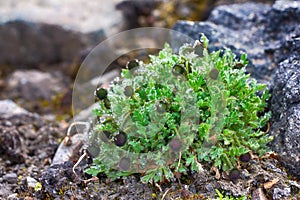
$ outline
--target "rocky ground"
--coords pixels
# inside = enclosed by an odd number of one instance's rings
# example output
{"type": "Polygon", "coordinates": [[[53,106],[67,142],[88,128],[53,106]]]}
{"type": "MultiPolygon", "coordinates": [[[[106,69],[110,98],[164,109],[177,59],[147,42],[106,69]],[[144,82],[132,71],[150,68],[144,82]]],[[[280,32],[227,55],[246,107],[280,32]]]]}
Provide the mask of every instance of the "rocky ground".
{"type": "MultiPolygon", "coordinates": [[[[211,50],[227,47],[239,55],[241,51],[247,52],[250,60],[248,70],[254,78],[267,84],[272,94],[269,107],[273,114],[270,125],[270,132],[275,138],[270,146],[274,152],[261,158],[254,158],[249,162],[240,166],[241,175],[237,181],[231,181],[224,173],[219,177],[217,173],[208,169],[199,174],[191,174],[180,181],[155,185],[141,183],[138,176],[131,176],[121,180],[113,181],[102,175],[93,180],[82,171],[91,163],[91,159],[85,159],[77,169],[78,177],[73,173],[72,168],[82,153],[81,149],[85,137],[79,134],[72,139],[72,146],[66,146],[63,141],[71,120],[71,108],[72,84],[80,64],[93,45],[101,41],[110,34],[124,28],[119,22],[127,19],[125,11],[134,11],[140,20],[133,25],[140,26],[146,23],[153,23],[150,11],[142,8],[146,5],[126,3],[118,7],[120,11],[115,11],[114,5],[121,1],[108,1],[106,9],[118,13],[107,22],[100,23],[97,19],[105,18],[108,14],[104,12],[97,13],[97,6],[91,2],[83,5],[87,7],[86,11],[74,16],[72,11],[76,9],[78,4],[65,1],[60,13],[55,19],[51,17],[58,7],[58,1],[45,1],[32,0],[27,4],[22,1],[11,1],[0,2],[0,16],[10,16],[6,18],[1,17],[0,32],[0,100],[0,193],[0,199],[176,199],[200,199],[215,198],[216,189],[223,191],[225,195],[240,196],[259,200],[268,199],[300,199],[300,59],[300,5],[299,1],[279,0],[272,4],[249,3],[219,6],[213,9],[207,20],[202,22],[178,21],[173,28],[198,40],[200,33],[204,32],[211,42],[211,50]],[[38,19],[41,9],[46,15],[38,19]],[[35,10],[27,16],[28,10],[35,10]],[[96,17],[89,20],[88,15],[96,17]],[[125,18],[121,18],[121,10],[125,18]]],[[[118,73],[117,69],[103,78],[106,83],[118,73]]],[[[111,69],[115,69],[122,61],[116,61],[111,69]]],[[[84,119],[84,113],[77,118],[84,119]]],[[[157,6],[152,4],[147,9],[157,6]]]]}

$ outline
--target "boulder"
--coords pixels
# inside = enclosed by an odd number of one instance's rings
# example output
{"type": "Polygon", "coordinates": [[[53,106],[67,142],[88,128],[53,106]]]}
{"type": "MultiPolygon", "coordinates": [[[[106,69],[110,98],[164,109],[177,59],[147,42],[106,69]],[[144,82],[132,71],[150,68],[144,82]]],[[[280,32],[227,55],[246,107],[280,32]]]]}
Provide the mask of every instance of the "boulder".
{"type": "Polygon", "coordinates": [[[7,83],[7,87],[6,89],[8,94],[10,98],[21,98],[28,101],[39,100],[51,100],[52,96],[56,95],[63,90],[64,87],[63,82],[63,78],[61,74],[58,74],[56,77],[48,72],[43,72],[35,70],[17,70],[12,73],[8,79],[7,83]]]}
{"type": "MultiPolygon", "coordinates": [[[[274,141],[270,144],[273,150],[279,153],[282,164],[294,175],[300,180],[300,61],[299,56],[292,56],[280,63],[279,67],[273,77],[272,86],[272,91],[271,108],[273,116],[272,121],[271,132],[275,137],[274,141]]],[[[300,52],[300,47],[297,51],[300,52]]]]}
{"type": "Polygon", "coordinates": [[[247,53],[251,63],[247,67],[248,72],[250,72],[251,76],[267,84],[272,95],[270,102],[270,109],[273,115],[271,122],[270,134],[276,138],[270,143],[270,147],[279,154],[281,164],[286,167],[291,174],[300,179],[300,74],[300,23],[300,1],[277,0],[273,5],[268,5],[256,3],[250,3],[220,6],[214,9],[208,21],[202,22],[179,21],[174,27],[175,30],[182,32],[195,39],[199,39],[203,32],[210,40],[211,50],[223,49],[226,47],[232,49],[238,56],[242,51],[247,53]]]}
{"type": "Polygon", "coordinates": [[[122,0],[108,0],[96,1],[74,0],[70,1],[66,0],[59,1],[55,0],[43,1],[45,0],[21,0],[17,1],[13,0],[7,0],[0,3],[0,24],[9,21],[22,20],[35,23],[43,23],[60,26],[65,29],[83,33],[88,33],[100,30],[104,30],[106,34],[111,34],[114,28],[118,27],[119,24],[122,23],[122,17],[121,13],[115,9],[116,4],[122,0]]]}
{"type": "Polygon", "coordinates": [[[80,54],[84,49],[88,48],[91,44],[95,45],[104,39],[104,34],[100,31],[89,34],[83,34],[75,31],[67,30],[60,26],[42,23],[35,23],[21,20],[17,20],[0,24],[0,64],[5,65],[13,65],[20,68],[31,68],[39,66],[41,64],[52,64],[62,62],[71,62],[80,58],[80,54]]]}
{"type": "Polygon", "coordinates": [[[294,37],[298,29],[299,31],[300,11],[300,2],[279,0],[272,6],[266,4],[254,3],[249,3],[230,5],[222,5],[213,10],[207,22],[202,22],[180,21],[172,28],[186,34],[195,39],[200,39],[201,33],[204,33],[208,38],[210,40],[211,50],[223,49],[226,47],[231,49],[238,55],[242,52],[247,52],[250,62],[248,66],[248,70],[252,75],[254,77],[262,81],[269,81],[278,63],[289,56],[276,53],[287,43],[284,43],[294,37]]]}

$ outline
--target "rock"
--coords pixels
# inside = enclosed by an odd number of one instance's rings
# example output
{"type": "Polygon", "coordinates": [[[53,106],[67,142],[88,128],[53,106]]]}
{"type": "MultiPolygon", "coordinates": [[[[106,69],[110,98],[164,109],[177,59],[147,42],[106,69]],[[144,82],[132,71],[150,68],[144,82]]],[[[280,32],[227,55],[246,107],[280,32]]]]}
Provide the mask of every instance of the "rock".
{"type": "Polygon", "coordinates": [[[70,139],[72,140],[72,144],[69,146],[65,145],[64,142],[61,143],[58,148],[51,164],[52,165],[60,164],[69,161],[78,160],[79,156],[80,149],[82,148],[85,143],[87,143],[87,135],[81,134],[76,134],[70,139]]]}
{"type": "Polygon", "coordinates": [[[289,188],[279,189],[281,188],[275,188],[273,192],[273,200],[278,200],[286,198],[290,196],[291,194],[291,189],[289,188]]]}
{"type": "Polygon", "coordinates": [[[15,70],[7,79],[7,84],[4,90],[2,95],[5,98],[13,99],[20,105],[28,110],[32,112],[36,112],[42,114],[54,114],[52,113],[60,114],[67,113],[71,110],[70,106],[71,102],[71,97],[70,78],[63,76],[62,72],[59,71],[51,73],[49,72],[44,72],[36,70],[15,70]]]}
{"type": "Polygon", "coordinates": [[[259,188],[255,190],[254,190],[251,197],[252,200],[267,200],[267,199],[262,189],[263,188],[259,188]]]}
{"type": "Polygon", "coordinates": [[[26,178],[27,186],[33,188],[34,188],[38,181],[35,179],[29,176],[27,177],[26,178]]]}
{"type": "Polygon", "coordinates": [[[19,19],[36,23],[44,23],[53,25],[57,25],[66,29],[78,32],[88,33],[104,29],[109,34],[113,33],[111,31],[122,22],[122,18],[121,13],[116,10],[115,5],[122,0],[83,1],[85,0],[59,1],[54,0],[50,1],[36,0],[28,0],[30,1],[22,0],[18,1],[12,0],[8,0],[4,2],[1,2],[0,13],[0,22],[3,23],[9,21],[19,20],[19,19]]]}
{"type": "Polygon", "coordinates": [[[63,84],[63,80],[62,76],[56,76],[56,77],[51,74],[47,72],[43,72],[35,70],[16,70],[8,79],[8,84],[6,89],[7,93],[9,90],[9,98],[21,98],[28,101],[39,100],[51,100],[51,97],[58,94],[58,93],[62,92],[63,88],[64,88],[63,84]]]}
{"type": "Polygon", "coordinates": [[[9,200],[17,200],[18,198],[18,194],[16,193],[14,193],[10,195],[6,198],[9,200]]]}
{"type": "Polygon", "coordinates": [[[7,99],[8,100],[0,100],[0,115],[3,117],[8,118],[14,115],[28,114],[28,111],[20,107],[11,100],[7,99]]]}
{"type": "Polygon", "coordinates": [[[232,49],[238,56],[242,50],[247,53],[250,60],[247,70],[255,78],[262,82],[267,83],[271,93],[272,94],[270,108],[273,114],[271,122],[271,127],[270,134],[274,135],[275,139],[270,144],[271,148],[279,154],[281,164],[287,168],[290,173],[300,179],[300,83],[300,27],[299,23],[300,19],[300,1],[293,1],[277,0],[272,6],[258,3],[250,3],[220,6],[214,9],[207,22],[198,22],[180,21],[174,27],[175,30],[182,32],[195,39],[199,39],[202,32],[210,39],[211,50],[223,49],[225,47],[232,49]]]}
{"type": "Polygon", "coordinates": [[[40,180],[42,184],[45,191],[58,195],[59,192],[62,187],[68,185],[69,181],[71,181],[75,179],[75,175],[72,170],[74,163],[72,162],[65,162],[65,163],[54,165],[47,169],[45,172],[41,173],[41,175],[40,180]]]}
{"type": "Polygon", "coordinates": [[[113,1],[107,0],[99,2],[95,1],[87,2],[83,0],[78,0],[70,2],[66,1],[61,2],[53,1],[45,2],[41,0],[20,1],[9,0],[5,2],[1,2],[0,11],[0,65],[12,65],[21,68],[35,68],[42,64],[52,64],[64,62],[70,63],[79,61],[82,54],[80,53],[95,46],[105,39],[105,35],[115,34],[121,31],[123,23],[121,12],[115,9],[116,4],[122,0],[115,0],[113,1]]]}
{"type": "MultiPolygon", "coordinates": [[[[21,21],[11,21],[0,25],[0,35],[1,39],[0,46],[1,51],[0,56],[0,65],[13,65],[22,68],[30,68],[39,66],[41,63],[46,64],[58,63],[63,61],[68,62],[72,62],[80,57],[80,52],[87,48],[89,43],[99,42],[99,41],[90,41],[89,35],[86,35],[66,30],[59,26],[46,24],[36,24],[31,22],[21,21]]],[[[103,33],[99,39],[103,40],[103,33]]]]}
{"type": "Polygon", "coordinates": [[[12,183],[17,183],[18,178],[17,175],[18,174],[13,173],[8,173],[10,174],[6,174],[3,176],[3,180],[9,183],[14,184],[12,183]]]}
{"type": "MultiPolygon", "coordinates": [[[[180,21],[172,28],[186,34],[195,39],[199,39],[202,32],[210,39],[211,50],[223,49],[225,47],[232,49],[238,56],[242,51],[247,53],[250,60],[248,70],[252,75],[254,77],[264,82],[269,81],[272,74],[284,55],[277,53],[284,45],[286,41],[295,36],[299,26],[300,14],[300,2],[286,1],[277,1],[273,6],[256,3],[250,3],[231,5],[226,5],[220,6],[213,10],[207,22],[200,22],[180,21]],[[284,4],[283,8],[279,9],[282,4],[284,4]]],[[[292,48],[292,44],[288,46],[292,48]]],[[[286,53],[285,58],[288,57],[286,53]]]]}
{"type": "Polygon", "coordinates": [[[1,126],[0,124],[0,141],[2,145],[0,147],[0,151],[1,157],[10,162],[10,164],[16,164],[25,162],[26,156],[26,152],[22,139],[19,134],[17,130],[13,127],[9,127],[1,126]]]}
{"type": "Polygon", "coordinates": [[[300,63],[299,57],[291,57],[280,64],[278,69],[274,75],[272,86],[272,91],[271,108],[273,115],[272,121],[271,132],[275,137],[271,144],[272,149],[279,153],[280,159],[282,163],[289,171],[291,173],[299,179],[300,179],[300,110],[300,63]]]}

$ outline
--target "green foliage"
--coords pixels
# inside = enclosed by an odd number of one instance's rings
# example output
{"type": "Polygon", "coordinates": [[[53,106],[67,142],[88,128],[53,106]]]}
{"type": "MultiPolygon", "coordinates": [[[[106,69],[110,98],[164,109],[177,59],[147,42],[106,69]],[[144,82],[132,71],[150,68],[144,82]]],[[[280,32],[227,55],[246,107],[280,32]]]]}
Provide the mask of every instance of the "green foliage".
{"type": "Polygon", "coordinates": [[[37,182],[34,187],[34,191],[36,192],[42,190],[42,184],[39,182],[37,182]]]}
{"type": "Polygon", "coordinates": [[[247,197],[244,196],[238,197],[227,196],[223,194],[218,190],[216,188],[216,200],[247,200],[247,197]]]}
{"type": "Polygon", "coordinates": [[[164,49],[160,51],[159,56],[150,56],[151,62],[146,64],[140,61],[137,68],[123,70],[120,80],[114,81],[107,93],[107,97],[99,99],[99,108],[94,111],[99,120],[94,129],[90,142],[90,148],[97,152],[94,161],[94,165],[86,171],[94,176],[101,172],[112,178],[117,178],[135,173],[141,173],[143,182],[157,182],[174,178],[174,172],[185,174],[191,171],[199,171],[199,163],[205,163],[225,171],[233,169],[236,165],[238,157],[250,151],[261,155],[268,151],[266,144],[273,139],[260,130],[266,125],[270,117],[270,113],[265,111],[267,101],[270,96],[265,85],[259,84],[246,73],[245,68],[247,61],[246,54],[242,54],[239,60],[230,50],[207,53],[208,40],[204,35],[200,41],[193,46],[185,45],[181,48],[179,54],[173,53],[171,48],[166,44],[164,49]],[[126,133],[126,140],[117,142],[120,132],[126,133]]]}

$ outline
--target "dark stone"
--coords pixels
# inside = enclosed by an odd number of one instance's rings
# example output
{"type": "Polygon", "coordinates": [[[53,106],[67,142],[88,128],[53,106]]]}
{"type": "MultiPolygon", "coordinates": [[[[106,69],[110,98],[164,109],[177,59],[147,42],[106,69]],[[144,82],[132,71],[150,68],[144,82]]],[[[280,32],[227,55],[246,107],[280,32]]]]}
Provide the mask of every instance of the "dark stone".
{"type": "Polygon", "coordinates": [[[270,143],[270,147],[279,154],[280,161],[288,170],[293,175],[300,179],[300,76],[300,23],[300,1],[293,1],[278,0],[272,5],[268,5],[256,3],[250,3],[220,6],[214,9],[207,22],[195,22],[179,21],[174,27],[175,30],[185,33],[194,39],[200,39],[202,32],[206,35],[210,41],[209,51],[227,48],[228,47],[240,57],[241,52],[246,52],[250,61],[247,67],[247,71],[251,73],[251,76],[257,79],[261,82],[267,83],[270,89],[272,95],[269,108],[272,112],[271,126],[270,133],[275,139],[270,143]]]}
{"type": "Polygon", "coordinates": [[[50,64],[62,62],[71,62],[80,58],[80,52],[86,48],[93,42],[101,42],[104,38],[103,32],[99,37],[99,33],[84,34],[62,28],[61,26],[23,21],[10,21],[0,25],[0,63],[1,65],[5,64],[12,65],[19,67],[36,67],[42,63],[45,64],[50,64]]]}
{"type": "Polygon", "coordinates": [[[65,162],[63,163],[54,165],[47,169],[45,172],[41,173],[41,175],[39,179],[45,191],[50,193],[50,194],[54,193],[54,194],[58,195],[60,190],[65,186],[69,184],[70,181],[74,181],[76,177],[72,170],[74,163],[70,162],[65,162]]]}
{"type": "Polygon", "coordinates": [[[149,26],[153,25],[154,20],[151,20],[151,16],[153,11],[157,6],[158,5],[158,1],[146,0],[142,1],[138,1],[124,0],[126,1],[122,1],[116,5],[116,9],[122,11],[123,16],[125,20],[128,29],[136,28],[140,27],[144,25],[141,21],[142,18],[145,19],[147,25],[149,26]]]}
{"type": "Polygon", "coordinates": [[[10,75],[7,82],[7,87],[5,88],[7,96],[12,99],[21,98],[28,101],[41,100],[49,100],[56,95],[62,92],[65,87],[64,82],[65,81],[62,74],[56,74],[56,77],[48,72],[43,72],[35,70],[17,70],[10,75]]]}
{"type": "Polygon", "coordinates": [[[272,149],[279,153],[282,164],[294,175],[300,180],[300,109],[300,62],[299,57],[292,56],[280,64],[278,69],[274,75],[272,83],[272,89],[271,108],[273,115],[272,121],[271,132],[275,137],[274,141],[271,144],[272,149]]]}
{"type": "Polygon", "coordinates": [[[13,102],[8,100],[2,100],[0,103],[0,149],[0,159],[7,161],[7,164],[11,165],[22,164],[20,163],[30,162],[34,156],[41,162],[47,157],[51,157],[53,156],[58,145],[57,137],[62,137],[58,134],[61,132],[57,126],[45,120],[40,116],[36,114],[31,113],[21,108],[13,102]],[[37,148],[36,146],[40,146],[37,148]]]}
{"type": "Polygon", "coordinates": [[[18,178],[17,174],[13,173],[8,173],[10,174],[6,174],[3,176],[3,180],[9,183],[14,184],[12,183],[17,183],[18,179],[18,178]]]}
{"type": "Polygon", "coordinates": [[[300,16],[300,2],[281,1],[277,1],[273,6],[256,3],[250,3],[231,5],[226,5],[220,6],[213,10],[207,22],[200,22],[180,21],[176,23],[173,29],[186,34],[194,39],[200,39],[202,32],[206,35],[210,41],[210,50],[224,49],[224,47],[228,47],[239,56],[241,52],[246,52],[250,61],[248,65],[247,70],[256,78],[263,81],[268,81],[278,63],[289,56],[289,54],[282,54],[284,45],[287,53],[293,49],[291,42],[288,44],[285,43],[293,38],[298,37],[300,16]]]}

